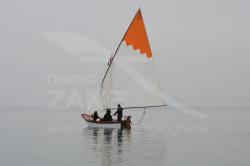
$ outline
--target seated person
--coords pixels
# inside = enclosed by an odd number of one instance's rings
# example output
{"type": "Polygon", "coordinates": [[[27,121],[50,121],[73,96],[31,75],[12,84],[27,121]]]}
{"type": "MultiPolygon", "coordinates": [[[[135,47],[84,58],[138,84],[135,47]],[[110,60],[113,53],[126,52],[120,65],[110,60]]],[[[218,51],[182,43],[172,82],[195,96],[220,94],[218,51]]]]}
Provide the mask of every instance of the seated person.
{"type": "Polygon", "coordinates": [[[93,121],[97,121],[98,117],[99,119],[98,113],[96,110],[92,115],[93,121]]]}
{"type": "Polygon", "coordinates": [[[111,115],[111,110],[109,109],[107,109],[106,114],[105,114],[103,119],[101,120],[104,121],[112,121],[113,119],[111,115]]]}

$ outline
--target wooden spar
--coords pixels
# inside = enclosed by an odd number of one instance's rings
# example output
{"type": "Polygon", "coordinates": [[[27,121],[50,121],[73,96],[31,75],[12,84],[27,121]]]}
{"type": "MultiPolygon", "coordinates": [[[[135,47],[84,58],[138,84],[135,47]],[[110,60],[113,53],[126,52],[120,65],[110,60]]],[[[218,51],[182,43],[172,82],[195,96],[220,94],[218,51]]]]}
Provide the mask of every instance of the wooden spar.
{"type": "MultiPolygon", "coordinates": [[[[145,108],[151,108],[160,107],[164,107],[168,105],[156,105],[154,106],[142,106],[128,107],[121,107],[124,109],[132,109],[145,108]]],[[[112,110],[118,109],[116,108],[106,108],[112,110]]]]}
{"type": "Polygon", "coordinates": [[[128,32],[129,29],[133,22],[133,21],[138,13],[139,11],[140,13],[140,7],[139,9],[133,18],[125,33],[120,42],[113,56],[111,57],[112,59],[106,71],[101,83],[101,88],[102,86],[102,85],[106,77],[111,65],[112,65],[112,63],[121,45],[125,37],[128,32]]]}

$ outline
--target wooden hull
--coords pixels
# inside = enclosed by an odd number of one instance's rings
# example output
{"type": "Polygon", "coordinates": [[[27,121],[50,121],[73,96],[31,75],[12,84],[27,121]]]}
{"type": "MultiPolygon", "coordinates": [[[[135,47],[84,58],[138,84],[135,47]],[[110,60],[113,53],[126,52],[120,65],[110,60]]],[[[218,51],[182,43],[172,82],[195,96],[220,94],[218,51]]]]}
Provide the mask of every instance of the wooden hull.
{"type": "Polygon", "coordinates": [[[84,114],[82,114],[82,117],[86,122],[89,127],[100,128],[111,128],[118,129],[125,128],[129,129],[131,128],[130,123],[131,123],[130,121],[130,117],[125,120],[121,122],[115,121],[107,122],[109,121],[93,121],[90,115],[84,114]]]}

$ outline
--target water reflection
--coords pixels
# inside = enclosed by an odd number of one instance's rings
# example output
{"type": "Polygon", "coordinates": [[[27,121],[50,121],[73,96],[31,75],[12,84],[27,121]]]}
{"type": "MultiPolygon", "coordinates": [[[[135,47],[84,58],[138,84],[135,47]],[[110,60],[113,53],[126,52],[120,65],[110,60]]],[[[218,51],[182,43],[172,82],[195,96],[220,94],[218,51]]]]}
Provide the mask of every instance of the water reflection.
{"type": "Polygon", "coordinates": [[[83,139],[84,148],[88,148],[89,151],[88,156],[88,160],[92,162],[91,159],[96,161],[93,165],[101,165],[105,166],[118,165],[142,165],[140,164],[149,165],[160,165],[161,161],[165,159],[166,148],[166,141],[164,137],[155,136],[151,133],[145,132],[141,132],[130,130],[112,129],[92,128],[86,127],[83,131],[82,135],[83,139]]]}

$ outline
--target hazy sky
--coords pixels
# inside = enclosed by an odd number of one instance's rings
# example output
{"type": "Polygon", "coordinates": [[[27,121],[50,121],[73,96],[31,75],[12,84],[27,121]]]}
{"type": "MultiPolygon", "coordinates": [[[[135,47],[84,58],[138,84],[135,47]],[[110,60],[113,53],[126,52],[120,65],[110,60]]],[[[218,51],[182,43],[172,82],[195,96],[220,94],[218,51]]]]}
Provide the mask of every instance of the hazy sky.
{"type": "MultiPolygon", "coordinates": [[[[153,52],[157,62],[157,67],[162,85],[165,92],[179,101],[192,106],[223,106],[250,107],[250,101],[250,9],[249,11],[250,1],[242,0],[209,0],[205,1],[199,0],[169,0],[153,1],[145,0],[141,1],[129,0],[123,1],[111,0],[103,1],[91,0],[87,1],[81,0],[62,1],[50,0],[35,1],[29,0],[0,1],[0,76],[0,107],[10,106],[15,107],[23,106],[40,107],[47,107],[54,98],[53,91],[61,91],[65,93],[58,104],[64,104],[72,94],[77,94],[84,102],[87,89],[95,89],[104,73],[104,63],[83,63],[80,59],[61,47],[44,35],[44,32],[62,31],[74,33],[88,38],[106,48],[114,51],[117,46],[137,9],[141,7],[153,52]],[[89,80],[82,83],[64,84],[56,82],[53,76],[70,76],[78,74],[88,79],[97,76],[97,81],[92,84],[89,80]]],[[[91,55],[92,51],[84,52],[80,56],[91,55]]],[[[76,45],[86,47],[83,43],[71,42],[76,45]]]]}

